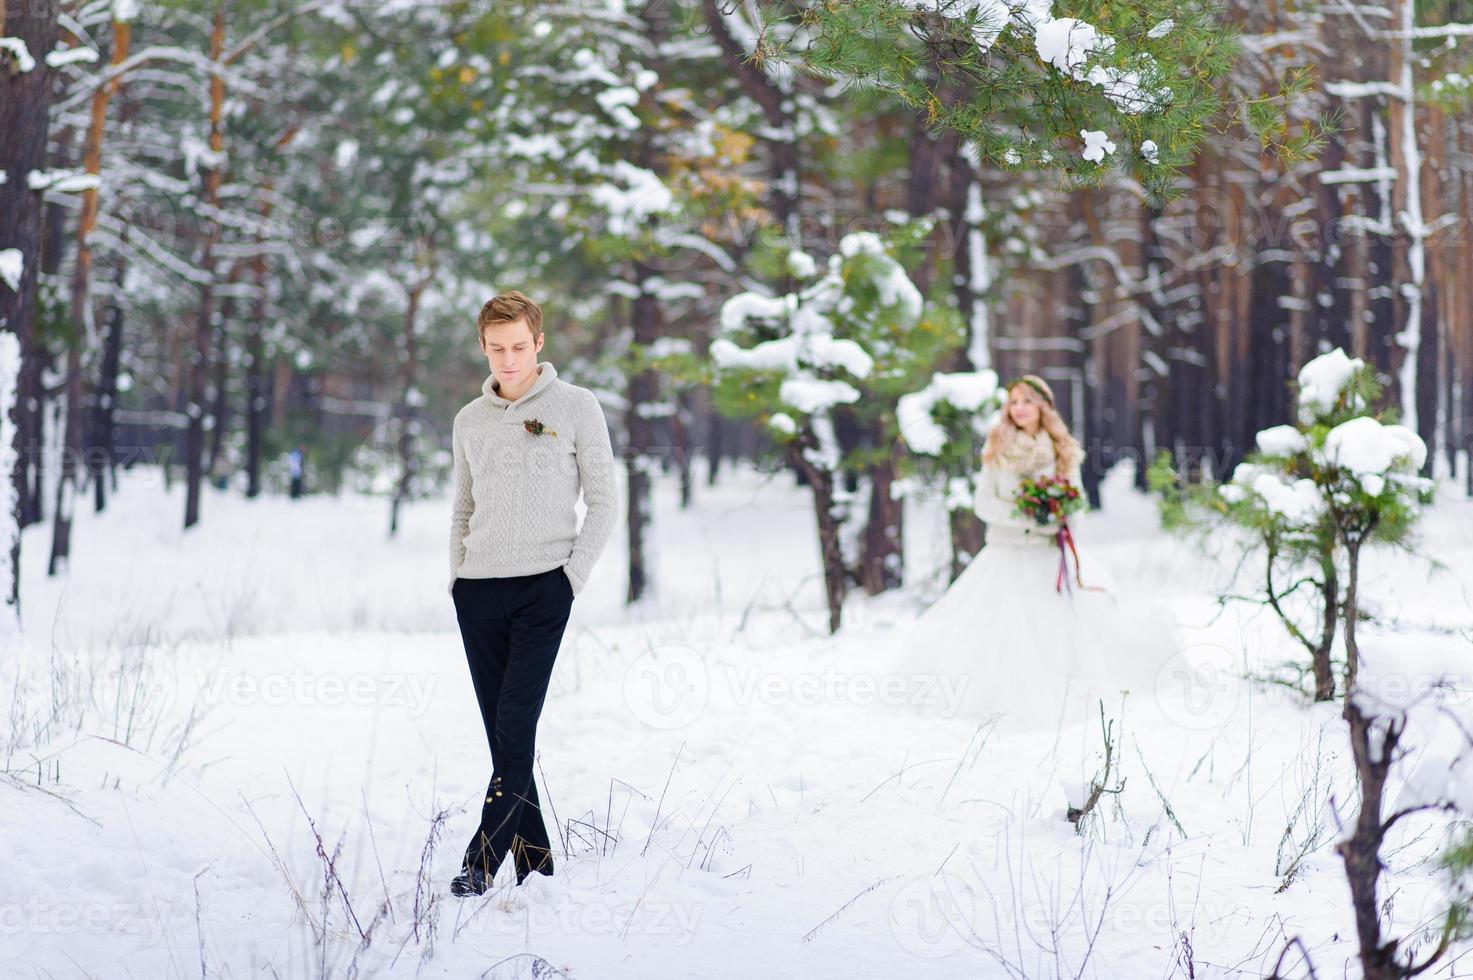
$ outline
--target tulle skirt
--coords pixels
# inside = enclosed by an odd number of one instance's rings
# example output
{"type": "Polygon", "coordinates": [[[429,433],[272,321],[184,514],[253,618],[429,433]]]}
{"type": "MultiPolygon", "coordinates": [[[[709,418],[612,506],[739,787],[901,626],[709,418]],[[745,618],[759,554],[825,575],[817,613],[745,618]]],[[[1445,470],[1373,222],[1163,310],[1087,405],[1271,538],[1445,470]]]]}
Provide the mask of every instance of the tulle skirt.
{"type": "Polygon", "coordinates": [[[950,698],[921,710],[980,721],[995,714],[999,731],[1051,730],[1084,724],[1100,726],[1102,700],[1104,718],[1159,719],[1156,687],[1165,667],[1183,646],[1173,620],[1162,606],[1144,597],[1125,593],[1103,562],[1080,542],[1082,583],[1104,591],[1082,590],[1075,580],[1075,556],[1068,556],[1069,587],[1056,590],[1061,554],[1051,536],[1026,536],[1011,527],[990,527],[987,544],[936,602],[905,633],[901,646],[910,672],[939,676],[950,698]]]}

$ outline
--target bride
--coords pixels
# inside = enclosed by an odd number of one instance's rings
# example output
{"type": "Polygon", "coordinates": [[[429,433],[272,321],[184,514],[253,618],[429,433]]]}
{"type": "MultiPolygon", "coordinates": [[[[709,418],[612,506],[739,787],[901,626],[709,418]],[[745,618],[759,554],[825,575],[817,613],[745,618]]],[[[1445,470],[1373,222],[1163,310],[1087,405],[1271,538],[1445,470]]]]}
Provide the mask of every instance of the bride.
{"type": "Polygon", "coordinates": [[[1167,614],[1143,602],[1125,600],[1096,556],[1083,549],[1089,561],[1080,569],[1067,534],[1061,548],[1059,524],[1042,525],[1015,512],[1015,495],[1023,478],[1062,477],[1079,488],[1083,450],[1056,411],[1053,392],[1042,378],[1026,374],[1007,386],[1007,403],[988,434],[974,507],[987,526],[986,544],[940,598],[923,613],[907,637],[907,668],[943,678],[955,694],[945,708],[957,717],[979,720],[999,711],[1002,730],[1049,730],[1083,724],[1099,728],[1101,699],[1107,720],[1120,715],[1124,703],[1127,719],[1150,713],[1157,673],[1180,646],[1167,614]]]}

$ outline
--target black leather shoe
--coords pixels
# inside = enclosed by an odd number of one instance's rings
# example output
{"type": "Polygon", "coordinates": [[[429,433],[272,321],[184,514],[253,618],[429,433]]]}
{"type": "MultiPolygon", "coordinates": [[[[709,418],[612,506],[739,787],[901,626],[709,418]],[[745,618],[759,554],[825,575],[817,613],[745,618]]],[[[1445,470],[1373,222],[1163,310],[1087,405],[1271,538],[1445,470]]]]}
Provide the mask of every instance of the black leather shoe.
{"type": "Polygon", "coordinates": [[[492,880],[481,868],[464,869],[463,871],[452,879],[450,890],[452,895],[459,896],[478,896],[484,894],[490,886],[492,880]]]}

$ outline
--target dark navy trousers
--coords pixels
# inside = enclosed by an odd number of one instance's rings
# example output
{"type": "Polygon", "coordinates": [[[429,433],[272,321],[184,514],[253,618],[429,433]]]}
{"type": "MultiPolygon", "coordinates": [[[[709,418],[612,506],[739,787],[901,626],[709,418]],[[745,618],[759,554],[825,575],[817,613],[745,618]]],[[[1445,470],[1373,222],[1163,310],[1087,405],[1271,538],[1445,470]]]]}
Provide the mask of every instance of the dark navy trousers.
{"type": "Polygon", "coordinates": [[[465,852],[463,868],[481,868],[491,879],[509,852],[513,855],[519,883],[532,869],[552,874],[551,848],[533,777],[536,727],[574,597],[571,584],[561,566],[537,574],[494,578],[456,578],[451,591],[494,770],[482,806],[480,824],[465,852]]]}

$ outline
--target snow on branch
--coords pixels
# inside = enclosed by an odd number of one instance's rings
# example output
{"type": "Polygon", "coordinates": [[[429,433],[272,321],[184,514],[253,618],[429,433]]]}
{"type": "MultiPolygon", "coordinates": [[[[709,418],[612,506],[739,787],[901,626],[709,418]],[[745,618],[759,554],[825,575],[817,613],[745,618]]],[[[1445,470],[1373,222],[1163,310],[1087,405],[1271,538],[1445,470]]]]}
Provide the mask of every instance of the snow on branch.
{"type": "Polygon", "coordinates": [[[23,38],[15,37],[8,37],[0,37],[0,51],[9,51],[15,60],[18,71],[22,73],[31,71],[36,65],[23,38]]]}
{"type": "Polygon", "coordinates": [[[1352,82],[1348,81],[1333,81],[1325,83],[1324,88],[1327,93],[1342,98],[1358,98],[1381,95],[1397,98],[1406,98],[1407,94],[1400,84],[1383,81],[1352,82]]]}
{"type": "Polygon", "coordinates": [[[1367,168],[1343,168],[1336,170],[1322,171],[1319,176],[1320,182],[1326,184],[1355,183],[1365,183],[1383,180],[1396,180],[1397,173],[1394,167],[1384,166],[1367,168]]]}
{"type": "Polygon", "coordinates": [[[93,63],[98,60],[98,52],[94,49],[84,46],[70,47],[59,47],[48,53],[45,58],[45,62],[49,67],[56,68],[80,62],[93,63]]]}
{"type": "Polygon", "coordinates": [[[1443,25],[1420,27],[1415,27],[1409,30],[1379,32],[1382,37],[1391,38],[1411,38],[1415,39],[1448,38],[1463,36],[1473,36],[1473,24],[1463,23],[1456,23],[1443,25]]]}
{"type": "Polygon", "coordinates": [[[191,283],[202,284],[212,281],[212,276],[171,252],[166,246],[158,242],[142,231],[137,224],[126,224],[108,213],[103,212],[98,215],[98,222],[94,232],[99,243],[119,253],[150,260],[156,266],[191,283]]]}
{"type": "Polygon", "coordinates": [[[947,433],[935,416],[935,408],[944,403],[967,412],[976,413],[993,406],[998,394],[998,375],[989,368],[973,372],[933,373],[930,381],[923,389],[900,396],[897,406],[897,422],[902,436],[910,449],[919,454],[935,456],[941,453],[947,442],[947,433]]]}
{"type": "Polygon", "coordinates": [[[138,51],[116,65],[112,65],[76,86],[76,90],[57,104],[55,111],[64,112],[90,99],[96,90],[136,68],[149,62],[162,61],[186,64],[198,69],[206,75],[220,75],[236,93],[263,98],[273,98],[275,94],[258,85],[248,77],[229,68],[226,63],[214,61],[202,53],[176,46],[156,45],[138,51]]]}
{"type": "Polygon", "coordinates": [[[97,189],[101,183],[100,176],[79,171],[65,170],[30,170],[27,175],[27,184],[30,190],[40,192],[73,193],[97,189]]]}

